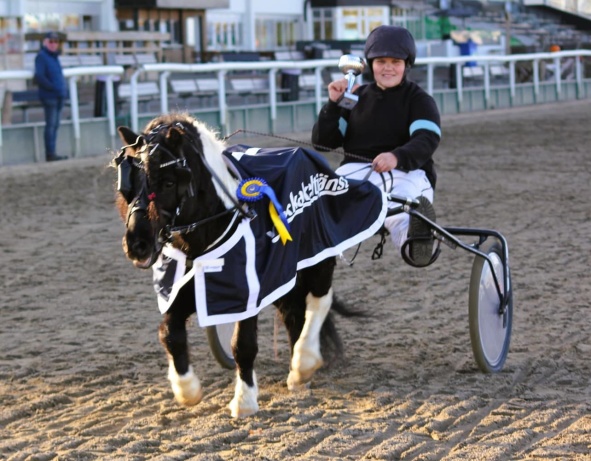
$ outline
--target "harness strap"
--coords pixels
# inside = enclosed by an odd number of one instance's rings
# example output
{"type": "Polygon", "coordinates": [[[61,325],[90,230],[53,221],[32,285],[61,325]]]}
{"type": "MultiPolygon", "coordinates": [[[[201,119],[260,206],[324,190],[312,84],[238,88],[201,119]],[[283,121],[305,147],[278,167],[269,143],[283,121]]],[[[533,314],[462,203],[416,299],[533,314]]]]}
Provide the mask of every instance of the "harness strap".
{"type": "Polygon", "coordinates": [[[373,260],[377,260],[381,258],[383,254],[384,246],[386,242],[386,237],[388,233],[385,229],[382,228],[379,232],[381,237],[379,242],[374,249],[372,253],[371,259],[373,260]]]}
{"type": "Polygon", "coordinates": [[[224,240],[226,236],[234,226],[236,222],[237,218],[239,214],[236,209],[234,215],[232,219],[223,233],[213,242],[206,248],[205,248],[204,252],[208,251],[212,249],[219,243],[224,240]]]}
{"type": "Polygon", "coordinates": [[[204,165],[213,178],[218,184],[222,190],[232,202],[236,208],[244,218],[251,220],[255,218],[256,214],[253,209],[249,209],[245,210],[242,203],[239,202],[234,194],[230,193],[225,185],[214,170],[207,161],[203,152],[199,152],[192,144],[194,150],[201,158],[204,165]]]}
{"type": "Polygon", "coordinates": [[[190,233],[200,226],[223,216],[230,213],[235,213],[238,211],[236,208],[232,208],[219,213],[208,217],[196,222],[187,225],[175,226],[165,226],[166,231],[165,235],[169,235],[170,236],[190,233]]]}

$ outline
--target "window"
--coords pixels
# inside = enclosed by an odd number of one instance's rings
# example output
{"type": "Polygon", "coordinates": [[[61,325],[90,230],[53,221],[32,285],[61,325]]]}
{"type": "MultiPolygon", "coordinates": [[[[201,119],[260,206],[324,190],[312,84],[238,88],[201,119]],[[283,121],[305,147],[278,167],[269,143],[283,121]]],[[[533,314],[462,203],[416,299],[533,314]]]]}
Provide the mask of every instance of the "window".
{"type": "Polygon", "coordinates": [[[412,10],[400,8],[393,8],[391,24],[404,27],[408,29],[416,40],[422,39],[426,39],[426,33],[424,23],[422,16],[419,12],[412,10]]]}
{"type": "Polygon", "coordinates": [[[328,8],[314,8],[313,11],[313,26],[314,40],[329,40],[334,39],[333,26],[333,10],[328,8]]]}
{"type": "Polygon", "coordinates": [[[356,8],[352,8],[350,9],[342,9],[342,15],[343,33],[340,38],[347,40],[354,40],[359,39],[361,35],[365,36],[362,31],[364,24],[360,20],[362,19],[360,13],[360,9],[356,8]]]}
{"type": "Polygon", "coordinates": [[[371,31],[376,27],[383,24],[388,24],[388,7],[339,7],[335,8],[313,8],[313,31],[315,40],[364,40],[371,31]]]}
{"type": "Polygon", "coordinates": [[[40,13],[38,14],[25,14],[25,30],[28,32],[43,32],[47,30],[56,30],[60,31],[77,30],[82,30],[84,16],[76,14],[64,14],[52,13],[50,14],[40,13]]]}
{"type": "Polygon", "coordinates": [[[242,26],[241,17],[237,15],[218,15],[212,16],[208,15],[207,20],[207,49],[213,51],[234,51],[243,48],[243,42],[242,37],[243,31],[242,26]]]}
{"type": "Polygon", "coordinates": [[[301,29],[298,18],[290,16],[283,17],[260,17],[255,20],[255,28],[256,50],[273,50],[294,48],[296,43],[301,37],[300,29],[301,29]]]}
{"type": "Polygon", "coordinates": [[[364,8],[360,7],[358,8],[339,8],[342,19],[342,30],[338,38],[348,40],[364,40],[372,30],[382,24],[387,24],[387,8],[373,7],[364,8]]]}

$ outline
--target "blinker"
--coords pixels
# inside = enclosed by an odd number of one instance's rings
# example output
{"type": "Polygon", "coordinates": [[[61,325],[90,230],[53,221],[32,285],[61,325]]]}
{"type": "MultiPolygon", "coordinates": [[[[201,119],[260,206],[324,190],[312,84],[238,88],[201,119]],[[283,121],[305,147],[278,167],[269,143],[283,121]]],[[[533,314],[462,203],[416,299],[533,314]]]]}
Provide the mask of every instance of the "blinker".
{"type": "Polygon", "coordinates": [[[132,175],[132,170],[133,168],[129,159],[125,155],[121,154],[115,159],[117,166],[117,172],[118,176],[117,185],[117,191],[121,193],[129,204],[133,198],[132,175]]]}

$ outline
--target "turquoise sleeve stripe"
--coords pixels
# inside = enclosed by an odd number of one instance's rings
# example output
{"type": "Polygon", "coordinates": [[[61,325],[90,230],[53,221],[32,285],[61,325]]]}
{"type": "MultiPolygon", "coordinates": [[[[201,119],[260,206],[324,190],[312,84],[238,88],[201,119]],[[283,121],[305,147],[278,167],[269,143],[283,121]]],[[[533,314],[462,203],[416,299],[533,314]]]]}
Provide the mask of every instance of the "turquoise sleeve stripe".
{"type": "Polygon", "coordinates": [[[420,119],[422,120],[417,120],[412,123],[410,127],[410,135],[412,136],[414,132],[420,129],[423,129],[431,131],[435,133],[441,138],[441,130],[438,125],[431,121],[420,119]]]}
{"type": "Polygon", "coordinates": [[[339,131],[341,132],[342,136],[345,136],[345,133],[348,125],[347,121],[343,118],[341,117],[339,120],[339,131]]]}

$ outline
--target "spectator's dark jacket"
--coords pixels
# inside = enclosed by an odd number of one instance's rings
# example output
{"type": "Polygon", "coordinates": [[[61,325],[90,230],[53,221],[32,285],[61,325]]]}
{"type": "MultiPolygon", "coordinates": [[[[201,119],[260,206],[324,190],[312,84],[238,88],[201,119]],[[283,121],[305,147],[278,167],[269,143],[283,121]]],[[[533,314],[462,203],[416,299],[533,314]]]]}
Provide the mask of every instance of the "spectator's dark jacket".
{"type": "Polygon", "coordinates": [[[35,80],[39,87],[39,99],[55,99],[67,97],[67,87],[66,80],[64,76],[61,64],[58,58],[59,53],[50,52],[46,47],[42,47],[35,59],[35,80]]]}

